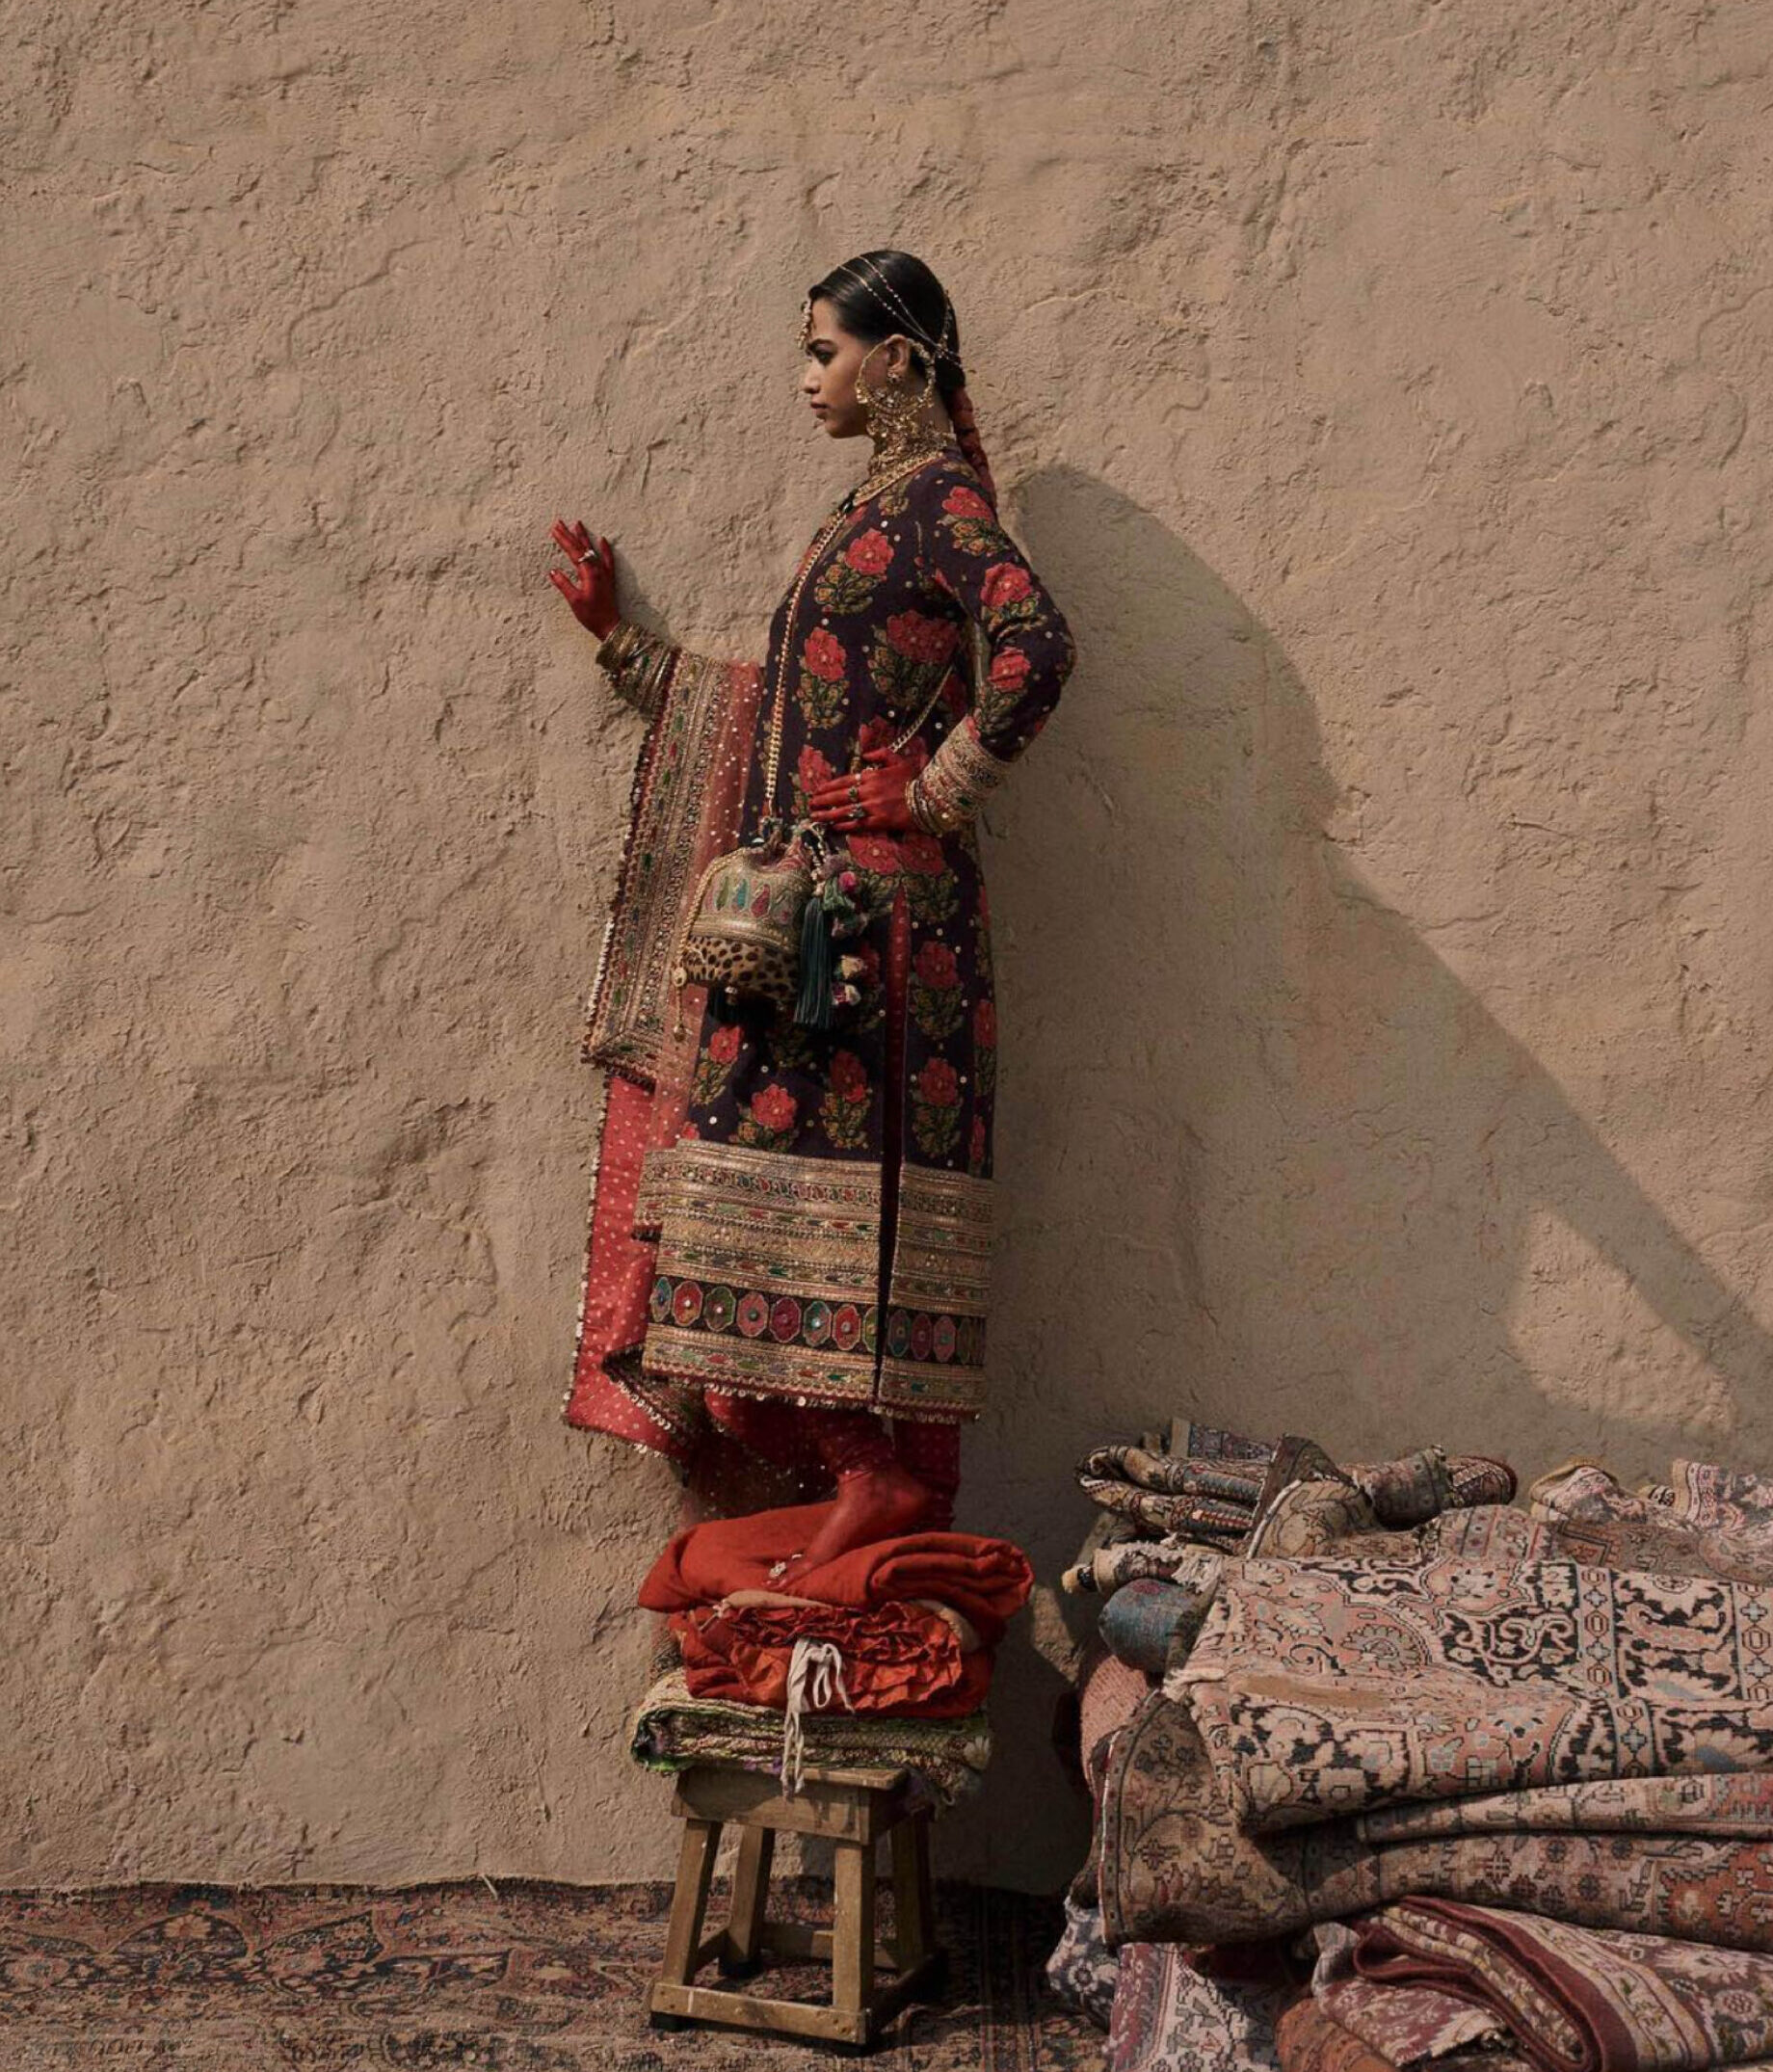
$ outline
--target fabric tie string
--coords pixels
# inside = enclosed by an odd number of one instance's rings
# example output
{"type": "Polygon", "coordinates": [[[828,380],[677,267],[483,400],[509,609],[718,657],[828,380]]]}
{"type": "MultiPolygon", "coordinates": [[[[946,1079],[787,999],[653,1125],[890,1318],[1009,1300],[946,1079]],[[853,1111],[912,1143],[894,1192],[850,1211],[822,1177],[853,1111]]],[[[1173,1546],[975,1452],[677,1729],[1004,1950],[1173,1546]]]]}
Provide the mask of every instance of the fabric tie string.
{"type": "Polygon", "coordinates": [[[829,1711],[834,1693],[849,1711],[855,1712],[843,1681],[843,1659],[836,1643],[802,1638],[795,1641],[790,1660],[781,1754],[782,1796],[793,1799],[801,1789],[805,1760],[803,1714],[809,1701],[814,1712],[829,1711]]]}

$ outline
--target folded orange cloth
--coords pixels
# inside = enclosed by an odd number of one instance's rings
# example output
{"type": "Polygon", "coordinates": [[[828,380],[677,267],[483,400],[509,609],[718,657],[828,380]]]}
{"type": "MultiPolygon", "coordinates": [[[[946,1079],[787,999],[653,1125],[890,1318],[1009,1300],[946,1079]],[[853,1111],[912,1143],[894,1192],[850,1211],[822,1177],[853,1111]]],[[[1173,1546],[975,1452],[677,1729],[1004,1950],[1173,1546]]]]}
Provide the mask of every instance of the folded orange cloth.
{"type": "Polygon", "coordinates": [[[794,1642],[804,1639],[834,1643],[841,1653],[842,1695],[834,1687],[827,1704],[807,1703],[807,1711],[873,1713],[945,1718],[965,1716],[980,1708],[989,1689],[992,1666],[990,1650],[964,1654],[955,1630],[939,1612],[897,1602],[862,1610],[839,1607],[705,1608],[673,1614],[670,1624],[680,1644],[690,1694],[785,1710],[794,1642]]]}
{"type": "MultiPolygon", "coordinates": [[[[795,1596],[859,1610],[895,1602],[928,1600],[953,1607],[974,1626],[985,1647],[995,1645],[1008,1619],[1027,1601],[1033,1575],[1024,1554],[1008,1541],[954,1532],[913,1532],[861,1547],[793,1580],[795,1596]]],[[[766,1511],[688,1527],[672,1539],[641,1587],[638,1602],[648,1609],[670,1612],[716,1604],[735,1591],[770,1588],[772,1566],[805,1549],[830,1507],[811,1505],[766,1511]]]]}

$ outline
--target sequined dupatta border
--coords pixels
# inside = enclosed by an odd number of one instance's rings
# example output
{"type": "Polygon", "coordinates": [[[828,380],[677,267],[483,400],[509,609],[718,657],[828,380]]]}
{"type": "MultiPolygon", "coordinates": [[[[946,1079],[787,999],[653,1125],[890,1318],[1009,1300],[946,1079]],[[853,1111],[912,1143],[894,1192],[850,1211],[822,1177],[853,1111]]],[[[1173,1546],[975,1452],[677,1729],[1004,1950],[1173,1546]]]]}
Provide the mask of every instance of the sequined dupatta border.
{"type": "Polygon", "coordinates": [[[749,765],[754,753],[762,677],[756,668],[679,652],[674,662],[637,761],[621,871],[591,996],[582,1054],[607,1075],[597,1111],[586,1266],[572,1384],[563,1410],[569,1425],[610,1432],[684,1462],[696,1437],[651,1390],[639,1391],[639,1349],[646,1332],[655,1247],[633,1234],[646,1153],[675,1142],[686,1118],[705,994],[695,987],[678,996],[673,980],[689,901],[709,860],[735,843],[749,765]]]}
{"type": "Polygon", "coordinates": [[[761,677],[755,666],[678,654],[637,763],[622,868],[591,998],[582,1054],[595,1064],[648,1086],[659,1083],[683,1041],[673,1036],[676,1019],[672,980],[689,902],[701,873],[714,855],[735,843],[745,778],[754,744],[761,677]]]}

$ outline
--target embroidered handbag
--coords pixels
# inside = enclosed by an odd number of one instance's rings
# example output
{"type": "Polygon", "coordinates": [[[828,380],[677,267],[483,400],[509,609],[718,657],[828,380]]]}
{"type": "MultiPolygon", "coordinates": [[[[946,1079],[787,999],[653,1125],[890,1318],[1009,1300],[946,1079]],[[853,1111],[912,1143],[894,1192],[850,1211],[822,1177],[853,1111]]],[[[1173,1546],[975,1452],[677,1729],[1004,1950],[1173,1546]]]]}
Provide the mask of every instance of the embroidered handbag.
{"type": "Polygon", "coordinates": [[[724,993],[731,1001],[762,1000],[784,1016],[797,1011],[803,987],[803,941],[810,902],[817,910],[816,878],[827,857],[821,830],[805,822],[784,836],[776,832],[713,859],[698,886],[676,972],[677,984],[697,983],[724,993]]]}

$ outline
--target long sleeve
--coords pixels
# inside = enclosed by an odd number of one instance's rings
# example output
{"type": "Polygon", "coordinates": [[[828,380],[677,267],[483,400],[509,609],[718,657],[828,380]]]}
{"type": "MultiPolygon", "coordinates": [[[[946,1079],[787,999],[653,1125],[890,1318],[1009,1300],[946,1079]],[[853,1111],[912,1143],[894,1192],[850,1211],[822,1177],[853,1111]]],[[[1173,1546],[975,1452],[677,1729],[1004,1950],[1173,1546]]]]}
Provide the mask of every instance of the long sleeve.
{"type": "Polygon", "coordinates": [[[984,663],[972,709],[949,733],[913,788],[913,811],[933,832],[945,832],[969,820],[1043,726],[1056,704],[1074,659],[1073,642],[1062,614],[976,486],[969,470],[941,469],[918,501],[919,548],[927,580],[955,599],[979,632],[984,663]]]}

